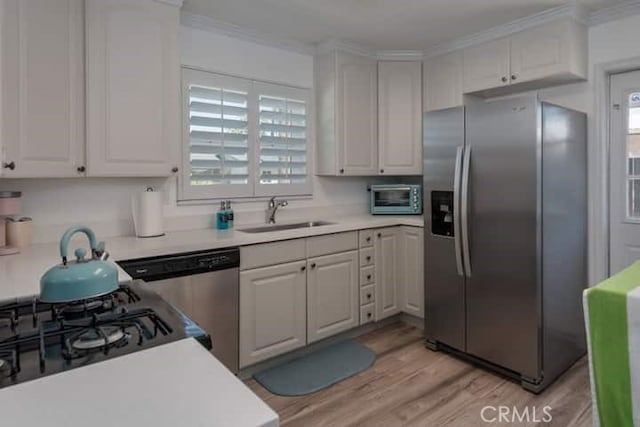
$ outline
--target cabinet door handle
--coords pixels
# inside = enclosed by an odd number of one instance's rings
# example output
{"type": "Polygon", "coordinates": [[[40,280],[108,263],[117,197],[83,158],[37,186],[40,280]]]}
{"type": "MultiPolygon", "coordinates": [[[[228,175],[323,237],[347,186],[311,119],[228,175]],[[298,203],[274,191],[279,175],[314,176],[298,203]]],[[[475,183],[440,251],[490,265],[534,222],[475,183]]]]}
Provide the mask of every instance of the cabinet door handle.
{"type": "Polygon", "coordinates": [[[508,79],[507,78],[507,77],[503,76],[501,79],[501,80],[504,84],[505,81],[506,83],[508,79]]]}
{"type": "Polygon", "coordinates": [[[316,267],[316,263],[313,263],[310,265],[311,269],[315,269],[316,267]]]}
{"type": "Polygon", "coordinates": [[[302,273],[303,272],[306,270],[306,266],[302,266],[301,269],[302,273]]]}
{"type": "Polygon", "coordinates": [[[4,168],[7,169],[14,170],[16,166],[14,161],[10,161],[12,162],[5,162],[3,165],[4,168]]]}
{"type": "Polygon", "coordinates": [[[345,170],[343,169],[341,169],[339,170],[340,174],[344,174],[345,170]]]}
{"type": "Polygon", "coordinates": [[[371,259],[371,256],[366,256],[366,260],[368,263],[371,259]]]}
{"type": "Polygon", "coordinates": [[[370,236],[366,238],[366,242],[370,242],[371,241],[371,237],[370,236]]]}
{"type": "Polygon", "coordinates": [[[180,170],[179,169],[178,167],[174,167],[170,170],[174,173],[176,173],[180,170]]]}
{"type": "Polygon", "coordinates": [[[371,294],[369,294],[371,293],[367,294],[367,299],[371,299],[371,294]]]}
{"type": "Polygon", "coordinates": [[[86,167],[84,166],[81,166],[77,167],[77,172],[80,173],[84,173],[86,171],[86,167]]]}
{"type": "Polygon", "coordinates": [[[380,238],[381,238],[382,234],[381,233],[377,233],[377,237],[380,238]]]}
{"type": "Polygon", "coordinates": [[[514,80],[514,82],[517,78],[518,77],[514,74],[515,75],[511,75],[511,80],[514,80]]]}
{"type": "Polygon", "coordinates": [[[367,280],[371,280],[371,274],[370,274],[368,275],[367,276],[367,280]]]}
{"type": "Polygon", "coordinates": [[[380,169],[380,173],[384,173],[384,169],[380,169]]]}
{"type": "Polygon", "coordinates": [[[373,313],[367,313],[367,318],[371,318],[372,314],[373,313]]]}

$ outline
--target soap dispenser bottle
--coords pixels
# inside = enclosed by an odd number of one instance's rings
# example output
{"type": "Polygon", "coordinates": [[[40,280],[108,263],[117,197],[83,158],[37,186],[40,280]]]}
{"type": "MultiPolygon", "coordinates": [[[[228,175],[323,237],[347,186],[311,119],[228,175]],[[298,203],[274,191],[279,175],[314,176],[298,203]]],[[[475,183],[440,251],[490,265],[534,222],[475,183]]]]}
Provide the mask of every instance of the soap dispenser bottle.
{"type": "Polygon", "coordinates": [[[225,209],[225,202],[221,201],[220,209],[219,210],[216,214],[216,228],[219,230],[225,230],[229,228],[228,217],[227,213],[225,209]]]}
{"type": "Polygon", "coordinates": [[[230,229],[234,227],[234,212],[232,208],[231,207],[231,201],[227,199],[226,204],[226,210],[227,216],[228,228],[230,229]]]}

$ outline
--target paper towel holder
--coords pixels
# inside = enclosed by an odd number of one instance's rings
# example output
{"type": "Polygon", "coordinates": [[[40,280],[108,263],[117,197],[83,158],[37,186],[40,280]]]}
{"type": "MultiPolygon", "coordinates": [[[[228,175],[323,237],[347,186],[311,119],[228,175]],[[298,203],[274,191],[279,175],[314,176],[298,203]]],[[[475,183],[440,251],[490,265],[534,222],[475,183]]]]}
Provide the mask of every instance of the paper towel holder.
{"type": "Polygon", "coordinates": [[[144,238],[148,238],[164,236],[163,199],[162,192],[156,191],[154,187],[148,186],[145,190],[134,194],[132,198],[132,211],[135,233],[137,237],[144,238]],[[146,196],[151,193],[158,196],[146,196]],[[143,198],[147,199],[143,203],[143,198]]]}

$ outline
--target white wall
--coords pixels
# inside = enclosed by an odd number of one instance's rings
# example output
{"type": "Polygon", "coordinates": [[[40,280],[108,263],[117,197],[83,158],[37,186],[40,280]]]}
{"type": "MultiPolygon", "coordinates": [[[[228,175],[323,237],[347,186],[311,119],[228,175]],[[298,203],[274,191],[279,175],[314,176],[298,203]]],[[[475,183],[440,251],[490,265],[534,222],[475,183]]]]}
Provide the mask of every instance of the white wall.
{"type": "Polygon", "coordinates": [[[301,54],[266,46],[260,45],[207,31],[182,26],[182,64],[188,66],[231,75],[308,88],[313,88],[313,56],[301,54]]]}

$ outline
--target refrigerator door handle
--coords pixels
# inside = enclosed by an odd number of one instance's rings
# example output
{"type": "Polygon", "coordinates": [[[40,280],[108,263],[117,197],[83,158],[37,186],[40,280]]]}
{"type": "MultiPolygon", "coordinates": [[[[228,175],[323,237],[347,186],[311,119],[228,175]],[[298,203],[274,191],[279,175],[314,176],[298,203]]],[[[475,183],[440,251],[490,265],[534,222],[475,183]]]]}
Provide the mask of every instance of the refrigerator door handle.
{"type": "Polygon", "coordinates": [[[453,221],[454,231],[454,241],[456,266],[458,275],[463,276],[464,274],[462,257],[461,240],[460,211],[460,187],[462,163],[464,150],[464,146],[457,147],[454,174],[453,197],[453,207],[454,217],[453,221]]]}
{"type": "Polygon", "coordinates": [[[464,151],[464,155],[462,168],[461,201],[461,213],[460,211],[462,234],[461,238],[462,242],[462,256],[464,263],[464,270],[467,277],[471,277],[471,265],[469,243],[469,220],[468,216],[469,204],[469,183],[471,148],[471,146],[467,146],[464,151]]]}

